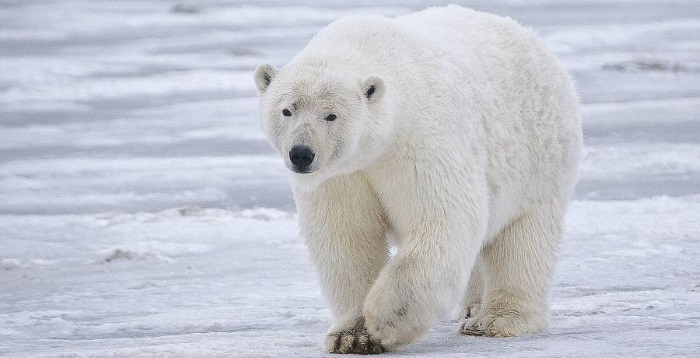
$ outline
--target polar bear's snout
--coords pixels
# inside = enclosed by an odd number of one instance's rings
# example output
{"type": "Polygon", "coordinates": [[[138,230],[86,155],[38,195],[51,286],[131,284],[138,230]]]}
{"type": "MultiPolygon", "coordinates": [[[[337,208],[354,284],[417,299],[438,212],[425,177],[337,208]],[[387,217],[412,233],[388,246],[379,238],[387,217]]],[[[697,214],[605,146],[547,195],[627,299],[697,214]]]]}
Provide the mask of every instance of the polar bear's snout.
{"type": "Polygon", "coordinates": [[[312,172],[310,167],[315,157],[315,153],[308,146],[300,145],[296,145],[292,147],[289,153],[290,160],[293,166],[293,170],[298,173],[308,173],[312,172]]]}

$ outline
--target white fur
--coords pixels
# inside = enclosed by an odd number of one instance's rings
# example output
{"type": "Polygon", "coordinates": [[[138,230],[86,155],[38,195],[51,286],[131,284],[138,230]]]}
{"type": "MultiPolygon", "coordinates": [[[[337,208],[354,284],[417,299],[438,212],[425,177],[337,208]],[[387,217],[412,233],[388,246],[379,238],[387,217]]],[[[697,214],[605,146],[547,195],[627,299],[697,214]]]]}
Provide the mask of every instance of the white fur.
{"type": "Polygon", "coordinates": [[[291,168],[288,152],[293,145],[308,145],[316,154],[310,174],[291,174],[303,234],[335,318],[324,347],[330,352],[374,353],[414,341],[461,300],[463,316],[468,316],[461,333],[494,336],[511,336],[542,331],[548,323],[548,295],[567,202],[573,187],[582,144],[578,103],[570,77],[532,33],[511,20],[450,5],[392,19],[377,16],[346,18],[325,27],[291,62],[279,71],[266,64],[256,71],[256,82],[261,93],[261,118],[272,143],[291,168]],[[396,256],[388,259],[389,236],[399,248],[396,256]],[[338,118],[330,123],[322,118],[333,112],[338,118]],[[376,92],[367,99],[365,92],[373,85],[376,92]],[[291,117],[281,115],[284,108],[294,111],[291,117]]]}

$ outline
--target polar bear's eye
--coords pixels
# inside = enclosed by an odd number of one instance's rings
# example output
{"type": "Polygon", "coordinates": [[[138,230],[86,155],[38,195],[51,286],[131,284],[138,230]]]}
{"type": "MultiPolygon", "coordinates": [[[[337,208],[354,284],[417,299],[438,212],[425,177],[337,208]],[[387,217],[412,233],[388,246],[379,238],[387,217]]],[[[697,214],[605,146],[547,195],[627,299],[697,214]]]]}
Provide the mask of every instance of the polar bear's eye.
{"type": "Polygon", "coordinates": [[[327,115],[324,119],[327,121],[333,121],[338,117],[334,114],[331,114],[327,115]]]}
{"type": "Polygon", "coordinates": [[[282,110],[282,114],[285,116],[291,116],[292,114],[290,110],[289,112],[289,110],[285,108],[285,109],[282,110]]]}

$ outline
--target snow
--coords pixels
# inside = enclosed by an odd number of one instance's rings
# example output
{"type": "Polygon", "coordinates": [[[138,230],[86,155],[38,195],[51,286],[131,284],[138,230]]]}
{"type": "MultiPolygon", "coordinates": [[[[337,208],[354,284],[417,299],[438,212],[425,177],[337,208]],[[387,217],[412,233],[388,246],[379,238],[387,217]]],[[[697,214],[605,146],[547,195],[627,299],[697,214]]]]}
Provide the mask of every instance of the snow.
{"type": "MultiPolygon", "coordinates": [[[[0,357],[57,357],[210,356],[257,357],[322,356],[319,345],[331,320],[299,233],[285,167],[271,151],[258,124],[252,70],[258,63],[284,64],[320,27],[341,16],[373,13],[394,15],[445,2],[409,0],[305,1],[166,1],[10,0],[0,6],[0,357]]],[[[495,3],[483,0],[467,2],[478,9],[510,16],[537,30],[575,76],[582,97],[586,145],[580,181],[570,210],[552,300],[552,324],[548,332],[533,336],[502,339],[457,336],[458,324],[446,318],[418,342],[391,355],[456,357],[470,354],[476,356],[580,357],[599,356],[700,356],[700,60],[700,8],[694,1],[595,1],[513,0],[495,3]]]]}

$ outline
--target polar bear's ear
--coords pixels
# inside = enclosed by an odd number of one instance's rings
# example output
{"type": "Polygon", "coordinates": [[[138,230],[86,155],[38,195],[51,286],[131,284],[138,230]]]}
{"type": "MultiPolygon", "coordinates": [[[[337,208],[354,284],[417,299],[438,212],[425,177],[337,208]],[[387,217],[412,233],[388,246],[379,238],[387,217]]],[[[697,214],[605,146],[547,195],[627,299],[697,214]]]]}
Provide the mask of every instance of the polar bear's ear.
{"type": "Polygon", "coordinates": [[[384,82],[380,77],[376,76],[370,76],[362,82],[362,87],[363,93],[365,97],[370,103],[375,102],[379,100],[383,97],[385,91],[385,87],[384,82]]]}
{"type": "Polygon", "coordinates": [[[257,67],[254,78],[255,78],[255,83],[260,93],[264,93],[278,72],[278,70],[273,66],[269,64],[264,64],[257,67]]]}

